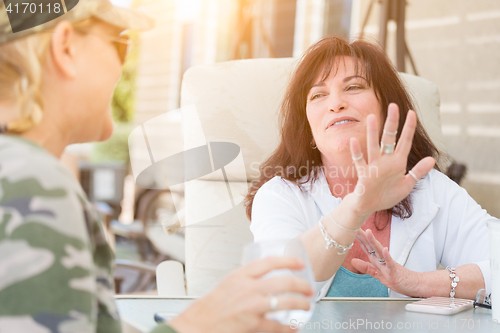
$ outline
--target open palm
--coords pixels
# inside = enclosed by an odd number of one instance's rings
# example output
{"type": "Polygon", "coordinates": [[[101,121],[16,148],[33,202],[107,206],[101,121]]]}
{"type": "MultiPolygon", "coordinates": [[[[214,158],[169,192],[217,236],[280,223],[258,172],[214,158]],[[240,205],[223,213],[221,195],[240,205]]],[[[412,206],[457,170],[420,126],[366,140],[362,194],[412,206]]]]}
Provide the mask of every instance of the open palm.
{"type": "Polygon", "coordinates": [[[367,119],[367,159],[363,155],[360,144],[357,138],[351,138],[350,144],[352,157],[357,171],[358,179],[355,190],[351,195],[355,196],[358,209],[362,212],[370,213],[391,208],[408,196],[419,179],[425,176],[435,165],[434,157],[427,157],[419,161],[407,175],[406,170],[408,156],[411,148],[417,122],[415,111],[409,111],[399,140],[396,144],[396,135],[399,121],[399,110],[397,104],[391,103],[388,109],[388,114],[381,141],[384,146],[396,145],[393,154],[381,152],[381,147],[378,141],[378,125],[375,115],[369,115],[367,119]]]}

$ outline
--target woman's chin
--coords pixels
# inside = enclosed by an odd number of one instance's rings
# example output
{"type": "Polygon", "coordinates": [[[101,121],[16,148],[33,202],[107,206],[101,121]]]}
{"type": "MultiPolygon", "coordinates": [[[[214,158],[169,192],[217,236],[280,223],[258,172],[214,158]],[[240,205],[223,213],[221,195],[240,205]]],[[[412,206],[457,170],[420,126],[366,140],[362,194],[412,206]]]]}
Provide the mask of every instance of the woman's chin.
{"type": "Polygon", "coordinates": [[[333,143],[332,148],[333,152],[337,153],[341,153],[350,152],[350,140],[351,136],[342,136],[344,137],[336,138],[336,139],[333,143]]]}

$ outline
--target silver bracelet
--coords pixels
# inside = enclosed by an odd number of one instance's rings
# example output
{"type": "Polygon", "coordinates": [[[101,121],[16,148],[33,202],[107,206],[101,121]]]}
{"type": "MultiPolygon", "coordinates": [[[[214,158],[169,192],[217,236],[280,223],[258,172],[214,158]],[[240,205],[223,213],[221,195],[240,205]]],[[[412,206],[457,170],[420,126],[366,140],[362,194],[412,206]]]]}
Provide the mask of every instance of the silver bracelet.
{"type": "Polygon", "coordinates": [[[338,243],[329,236],[325,228],[322,223],[321,218],[319,222],[319,227],[322,234],[325,240],[326,244],[326,249],[333,247],[337,249],[337,253],[338,255],[342,255],[346,253],[347,251],[351,249],[354,243],[348,246],[344,246],[338,243]]]}
{"type": "Polygon", "coordinates": [[[455,268],[450,268],[448,265],[446,268],[449,272],[450,273],[449,275],[451,279],[451,286],[450,297],[453,298],[454,298],[455,294],[455,289],[459,281],[460,281],[458,276],[457,276],[455,272],[455,268]]]}
{"type": "Polygon", "coordinates": [[[360,230],[360,228],[354,229],[349,229],[345,227],[344,227],[335,221],[331,215],[331,211],[328,215],[329,217],[333,222],[336,226],[343,230],[356,233],[360,230]]]}

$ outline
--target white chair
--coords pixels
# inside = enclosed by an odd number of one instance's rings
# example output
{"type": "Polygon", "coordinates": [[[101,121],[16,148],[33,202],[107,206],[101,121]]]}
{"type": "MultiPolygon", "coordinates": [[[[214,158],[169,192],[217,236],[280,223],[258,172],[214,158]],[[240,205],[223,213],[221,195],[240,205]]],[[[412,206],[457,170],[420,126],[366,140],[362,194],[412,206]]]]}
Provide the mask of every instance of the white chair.
{"type": "MultiPolygon", "coordinates": [[[[241,147],[246,171],[234,171],[231,175],[231,182],[247,190],[249,182],[259,179],[258,166],[274,150],[278,142],[278,121],[277,116],[283,96],[296,60],[285,57],[285,59],[260,59],[244,60],[192,67],[184,75],[181,93],[181,106],[196,105],[205,137],[208,142],[217,141],[233,142],[241,147]]],[[[243,244],[254,241],[242,202],[224,213],[203,223],[212,227],[186,228],[186,274],[188,295],[195,296],[204,294],[210,290],[229,272],[239,266],[243,244]]],[[[439,95],[436,85],[422,78],[406,74],[400,74],[414,95],[418,115],[437,147],[444,150],[439,114],[439,95]]],[[[213,191],[215,182],[220,183],[220,188],[225,188],[224,179],[212,176],[188,182],[185,188],[186,201],[185,206],[187,212],[194,211],[202,213],[211,207],[203,207],[197,195],[209,189],[213,196],[221,195],[221,201],[228,195],[223,191],[213,191]]],[[[184,126],[184,137],[187,141],[200,128],[187,122],[184,126]]],[[[186,212],[186,225],[190,225],[190,215],[186,212]]],[[[233,195],[245,196],[245,191],[233,195]]]]}

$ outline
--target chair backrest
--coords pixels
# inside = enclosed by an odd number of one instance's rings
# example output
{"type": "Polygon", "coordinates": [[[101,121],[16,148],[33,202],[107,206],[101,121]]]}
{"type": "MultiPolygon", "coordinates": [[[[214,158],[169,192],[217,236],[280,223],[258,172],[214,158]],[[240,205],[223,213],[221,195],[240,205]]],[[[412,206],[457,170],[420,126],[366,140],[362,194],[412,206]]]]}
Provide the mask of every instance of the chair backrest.
{"type": "MultiPolygon", "coordinates": [[[[202,128],[207,142],[221,141],[234,143],[240,146],[245,168],[231,171],[229,184],[239,196],[244,196],[250,182],[259,178],[258,166],[271,154],[278,142],[278,111],[292,72],[298,60],[290,58],[282,59],[256,59],[235,61],[192,67],[184,75],[181,93],[181,106],[196,105],[202,128]]],[[[186,272],[188,295],[200,295],[205,293],[216,285],[224,275],[239,265],[243,245],[253,240],[242,202],[237,199],[238,204],[228,208],[226,212],[202,223],[206,227],[186,228],[186,272]]],[[[419,117],[436,146],[444,151],[439,114],[439,95],[436,85],[422,78],[406,74],[400,74],[414,97],[419,117]]],[[[199,215],[211,208],[203,206],[200,193],[223,200],[227,195],[225,180],[227,175],[221,173],[185,183],[186,211],[196,211],[199,215]],[[219,182],[219,190],[213,185],[219,182]]],[[[190,123],[186,122],[183,126],[185,140],[192,136],[190,123]]],[[[190,214],[186,213],[186,225],[190,225],[190,214]]],[[[192,125],[192,131],[200,130],[197,125],[192,125]]]]}

